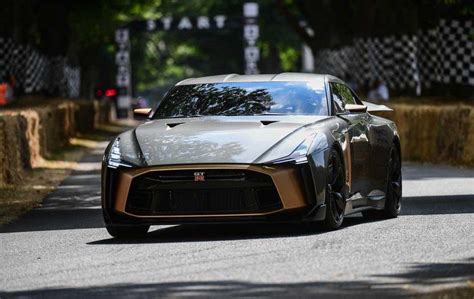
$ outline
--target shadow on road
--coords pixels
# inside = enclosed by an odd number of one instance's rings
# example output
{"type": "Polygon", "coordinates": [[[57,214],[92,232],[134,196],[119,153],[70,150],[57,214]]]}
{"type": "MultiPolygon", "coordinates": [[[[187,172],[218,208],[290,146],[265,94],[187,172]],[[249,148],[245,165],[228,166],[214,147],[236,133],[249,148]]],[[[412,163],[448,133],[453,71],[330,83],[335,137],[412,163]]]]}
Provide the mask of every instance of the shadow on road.
{"type": "Polygon", "coordinates": [[[402,203],[402,210],[401,215],[426,215],[449,214],[455,214],[474,213],[474,194],[470,195],[449,195],[431,196],[409,197],[404,197],[402,203]]]}
{"type": "MultiPolygon", "coordinates": [[[[264,223],[252,224],[243,223],[241,224],[208,224],[194,225],[190,224],[173,226],[150,231],[145,238],[129,239],[118,239],[110,238],[86,243],[90,245],[119,244],[152,243],[167,243],[190,242],[221,241],[226,240],[261,239],[270,238],[279,238],[294,237],[330,233],[323,229],[322,225],[318,223],[278,223],[268,224],[264,223]]],[[[365,223],[362,217],[351,217],[344,220],[344,227],[365,223]]]]}
{"type": "MultiPolygon", "coordinates": [[[[230,240],[266,238],[293,237],[308,235],[326,233],[319,223],[309,224],[279,223],[277,224],[231,224],[219,225],[215,224],[211,225],[179,225],[155,230],[148,233],[146,238],[125,240],[120,240],[112,238],[90,242],[89,245],[117,244],[150,243],[187,242],[230,240]]],[[[406,198],[403,204],[403,211],[401,216],[410,215],[449,214],[474,213],[474,195],[462,195],[458,196],[420,197],[406,198]]],[[[343,228],[355,225],[363,224],[367,222],[363,217],[353,216],[345,218],[343,228]]]]}
{"type": "MultiPolygon", "coordinates": [[[[0,233],[53,230],[99,228],[104,226],[100,206],[100,191],[98,185],[95,189],[77,187],[82,191],[77,191],[71,195],[71,189],[65,188],[53,192],[44,203],[43,207],[33,210],[18,221],[0,228],[0,233]],[[65,199],[61,195],[66,193],[74,198],[65,199]]],[[[175,242],[215,240],[224,239],[261,238],[269,238],[281,236],[297,236],[320,233],[324,232],[317,222],[313,225],[299,224],[273,224],[201,225],[184,225],[161,229],[148,233],[149,237],[139,242],[175,242]]],[[[458,195],[456,196],[444,196],[412,197],[404,198],[401,218],[402,216],[426,215],[474,213],[474,195],[458,195]]],[[[66,187],[68,182],[78,187],[78,180],[94,179],[88,175],[94,176],[94,173],[86,174],[80,173],[83,177],[76,178],[72,176],[61,185],[66,187]]],[[[345,219],[344,227],[366,223],[362,217],[352,216],[345,219]]],[[[93,244],[105,244],[112,241],[107,239],[90,243],[93,244]]],[[[91,186],[85,182],[84,186],[91,186]]]]}
{"type": "Polygon", "coordinates": [[[58,186],[57,189],[48,195],[43,202],[40,207],[34,209],[15,221],[0,228],[0,233],[53,230],[96,228],[104,226],[100,207],[100,174],[96,171],[74,171],[71,175],[58,186]]]}
{"type": "Polygon", "coordinates": [[[404,273],[393,275],[384,275],[374,276],[375,280],[371,279],[350,281],[322,281],[298,283],[262,283],[232,280],[196,281],[182,281],[158,283],[127,283],[79,288],[52,288],[18,292],[0,292],[1,298],[38,296],[45,297],[75,297],[83,298],[103,296],[110,297],[130,297],[134,298],[151,297],[181,297],[185,296],[208,297],[306,297],[343,298],[351,297],[378,298],[406,297],[417,298],[471,298],[474,294],[474,288],[465,287],[460,289],[445,290],[431,294],[420,294],[414,289],[407,289],[407,285],[416,285],[421,286],[438,285],[444,281],[465,283],[472,278],[474,263],[473,258],[451,263],[430,263],[411,265],[404,273]],[[404,280],[390,281],[380,281],[380,277],[402,278],[404,280]]]}
{"type": "Polygon", "coordinates": [[[365,281],[319,282],[297,283],[292,284],[284,283],[255,283],[231,280],[222,280],[220,281],[182,281],[166,283],[136,284],[117,284],[105,286],[82,288],[70,288],[42,289],[22,292],[0,293],[1,298],[16,297],[28,297],[32,296],[51,297],[71,297],[85,298],[102,296],[111,297],[122,297],[141,298],[150,296],[163,298],[186,297],[190,296],[203,298],[211,297],[216,298],[235,297],[307,297],[322,296],[332,298],[345,298],[356,294],[360,296],[375,298],[382,296],[392,296],[408,295],[407,291],[398,287],[392,287],[388,286],[382,290],[371,289],[375,286],[372,282],[365,281]]]}
{"type": "MultiPolygon", "coordinates": [[[[307,224],[288,223],[266,224],[241,224],[183,225],[168,227],[159,229],[149,232],[145,238],[125,240],[120,240],[112,238],[90,242],[89,245],[117,244],[150,243],[188,242],[211,241],[268,238],[293,237],[308,235],[325,233],[326,232],[319,223],[307,224]]],[[[402,216],[448,214],[453,214],[474,213],[474,195],[461,195],[457,196],[419,197],[405,198],[403,204],[402,216]]],[[[343,228],[346,227],[368,223],[363,217],[355,215],[345,218],[343,228]]]]}
{"type": "Polygon", "coordinates": [[[412,281],[412,283],[428,285],[433,284],[438,284],[444,281],[448,282],[453,278],[464,278],[466,281],[470,279],[474,281],[474,258],[469,258],[460,262],[446,263],[432,263],[426,264],[420,263],[414,264],[409,266],[409,271],[401,273],[382,275],[378,275],[374,277],[380,277],[399,278],[412,281]]]}
{"type": "Polygon", "coordinates": [[[470,179],[474,178],[474,169],[470,168],[463,168],[445,165],[436,165],[424,164],[420,168],[420,164],[416,164],[408,162],[403,164],[402,171],[404,180],[420,180],[443,179],[461,179],[463,178],[470,179]]]}

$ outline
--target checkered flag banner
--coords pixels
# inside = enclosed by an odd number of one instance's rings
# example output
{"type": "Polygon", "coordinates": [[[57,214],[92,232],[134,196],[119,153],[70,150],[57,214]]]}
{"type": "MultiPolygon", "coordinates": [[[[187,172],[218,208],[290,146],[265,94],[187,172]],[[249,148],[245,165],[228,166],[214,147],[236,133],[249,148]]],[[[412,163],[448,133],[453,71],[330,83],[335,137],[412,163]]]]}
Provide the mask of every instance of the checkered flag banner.
{"type": "Polygon", "coordinates": [[[51,95],[74,98],[79,97],[80,81],[80,69],[77,67],[72,67],[67,64],[66,58],[62,57],[58,57],[48,58],[35,49],[28,45],[23,45],[15,43],[12,39],[0,37],[0,77],[2,78],[6,75],[15,77],[15,87],[27,94],[42,92],[47,92],[51,95]]]}
{"type": "Polygon", "coordinates": [[[391,36],[380,38],[360,38],[354,39],[352,45],[335,50],[323,50],[317,53],[315,61],[315,71],[323,73],[330,73],[343,78],[348,72],[358,85],[370,84],[378,79],[385,81],[392,90],[407,91],[415,91],[418,95],[423,88],[430,88],[433,83],[466,85],[474,87],[474,46],[472,21],[447,20],[441,19],[437,27],[411,35],[391,36]]]}

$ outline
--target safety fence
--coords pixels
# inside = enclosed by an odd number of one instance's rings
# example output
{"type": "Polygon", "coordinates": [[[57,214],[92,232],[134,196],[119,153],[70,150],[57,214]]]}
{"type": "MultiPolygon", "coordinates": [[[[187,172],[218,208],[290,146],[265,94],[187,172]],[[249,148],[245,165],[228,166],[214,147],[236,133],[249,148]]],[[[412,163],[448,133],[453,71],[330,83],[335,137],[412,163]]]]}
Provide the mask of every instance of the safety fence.
{"type": "Polygon", "coordinates": [[[31,46],[17,43],[10,38],[0,37],[0,80],[14,80],[14,89],[24,94],[45,93],[55,96],[74,98],[79,97],[80,87],[80,68],[69,65],[66,58],[61,56],[53,57],[47,57],[31,46]]]}
{"type": "Polygon", "coordinates": [[[454,84],[470,86],[474,86],[474,37],[473,20],[446,20],[442,19],[436,27],[429,30],[420,31],[416,34],[412,35],[390,36],[378,38],[360,38],[354,39],[352,45],[337,49],[329,49],[320,51],[315,58],[315,68],[317,72],[330,73],[343,78],[349,74],[354,83],[360,86],[364,86],[378,80],[386,82],[390,89],[410,92],[420,94],[422,90],[431,88],[435,84],[454,84]]]}

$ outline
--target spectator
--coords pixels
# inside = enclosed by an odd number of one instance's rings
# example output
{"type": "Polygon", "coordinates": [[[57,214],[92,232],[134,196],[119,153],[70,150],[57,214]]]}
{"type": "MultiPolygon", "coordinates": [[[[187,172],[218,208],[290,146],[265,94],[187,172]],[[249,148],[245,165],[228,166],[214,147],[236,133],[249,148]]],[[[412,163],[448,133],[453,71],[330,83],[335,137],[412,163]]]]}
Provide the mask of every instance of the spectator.
{"type": "Polygon", "coordinates": [[[371,89],[368,93],[367,100],[372,101],[377,101],[381,100],[384,101],[388,101],[389,99],[389,91],[388,87],[385,82],[382,81],[377,79],[374,83],[373,87],[371,89]]]}
{"type": "Polygon", "coordinates": [[[12,77],[9,76],[5,74],[0,82],[0,106],[6,105],[6,104],[10,103],[13,99],[13,86],[11,81],[12,77]]]}

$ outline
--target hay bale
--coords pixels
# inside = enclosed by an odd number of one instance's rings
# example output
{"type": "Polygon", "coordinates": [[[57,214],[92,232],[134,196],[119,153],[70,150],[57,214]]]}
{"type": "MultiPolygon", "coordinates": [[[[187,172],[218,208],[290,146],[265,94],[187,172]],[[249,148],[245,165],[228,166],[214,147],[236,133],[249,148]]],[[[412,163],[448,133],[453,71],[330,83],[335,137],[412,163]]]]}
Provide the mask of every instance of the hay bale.
{"type": "Polygon", "coordinates": [[[389,105],[394,109],[394,112],[385,114],[382,116],[394,120],[398,128],[401,141],[403,157],[407,160],[434,163],[439,163],[474,166],[474,118],[474,107],[465,105],[425,105],[401,103],[389,105]]]}
{"type": "Polygon", "coordinates": [[[6,180],[7,182],[6,175],[6,171],[7,164],[6,166],[7,160],[6,151],[5,147],[6,143],[5,133],[6,125],[4,118],[1,114],[0,117],[0,186],[6,185],[6,180]]]}
{"type": "Polygon", "coordinates": [[[95,129],[95,120],[96,116],[95,101],[82,101],[77,103],[78,107],[75,112],[75,121],[77,125],[77,131],[83,133],[95,129]]]}
{"type": "Polygon", "coordinates": [[[3,184],[16,184],[21,182],[24,171],[26,169],[30,166],[28,143],[24,134],[26,126],[26,122],[24,118],[17,114],[7,114],[2,116],[2,151],[2,180],[3,184]]]}
{"type": "Polygon", "coordinates": [[[30,109],[25,111],[20,112],[20,115],[26,119],[27,124],[25,134],[28,143],[29,153],[29,159],[30,163],[29,168],[35,167],[41,163],[43,159],[42,158],[40,140],[40,116],[37,110],[30,109]]]}
{"type": "Polygon", "coordinates": [[[69,138],[76,136],[78,132],[85,132],[93,129],[100,123],[107,120],[107,116],[103,118],[97,114],[104,113],[102,106],[92,101],[74,101],[54,100],[45,105],[44,104],[23,109],[5,110],[0,113],[0,185],[21,183],[22,176],[24,171],[40,164],[44,158],[51,157],[51,153],[69,144],[69,138]]]}

